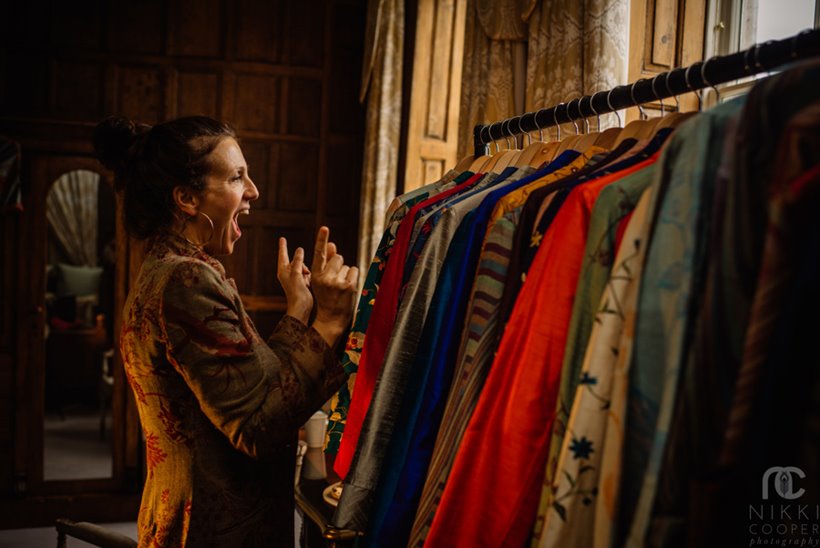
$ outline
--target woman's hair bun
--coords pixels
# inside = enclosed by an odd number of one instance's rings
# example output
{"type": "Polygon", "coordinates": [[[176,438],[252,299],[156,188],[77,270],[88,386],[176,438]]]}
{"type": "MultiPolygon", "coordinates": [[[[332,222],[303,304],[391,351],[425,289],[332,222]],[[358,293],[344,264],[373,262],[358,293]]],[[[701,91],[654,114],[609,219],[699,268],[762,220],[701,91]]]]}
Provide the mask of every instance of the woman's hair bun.
{"type": "Polygon", "coordinates": [[[98,158],[104,166],[116,172],[121,172],[129,156],[129,150],[133,145],[139,135],[147,131],[150,127],[135,122],[125,117],[112,116],[102,121],[96,126],[93,137],[94,147],[98,158]]]}

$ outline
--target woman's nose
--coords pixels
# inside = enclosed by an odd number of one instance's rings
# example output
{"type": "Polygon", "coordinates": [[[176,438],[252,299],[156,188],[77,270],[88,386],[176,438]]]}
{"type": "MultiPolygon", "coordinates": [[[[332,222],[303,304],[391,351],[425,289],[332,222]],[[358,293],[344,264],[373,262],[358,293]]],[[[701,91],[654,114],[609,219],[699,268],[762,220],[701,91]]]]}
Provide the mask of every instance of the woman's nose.
{"type": "Polygon", "coordinates": [[[247,180],[245,192],[245,198],[250,201],[254,201],[259,197],[259,193],[257,188],[253,181],[249,177],[247,180]]]}

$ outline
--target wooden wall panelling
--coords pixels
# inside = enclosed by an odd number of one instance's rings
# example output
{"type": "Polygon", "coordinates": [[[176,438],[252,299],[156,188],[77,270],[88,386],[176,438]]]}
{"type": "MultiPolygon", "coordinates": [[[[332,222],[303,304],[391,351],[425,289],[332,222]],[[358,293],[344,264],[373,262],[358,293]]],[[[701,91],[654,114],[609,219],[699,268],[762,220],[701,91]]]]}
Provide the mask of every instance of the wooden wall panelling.
{"type": "Polygon", "coordinates": [[[422,0],[418,5],[412,83],[406,145],[406,167],[404,175],[404,188],[406,192],[437,179],[447,166],[456,165],[457,137],[466,6],[466,0],[422,0]]]}
{"type": "Polygon", "coordinates": [[[285,2],[284,19],[285,24],[284,28],[285,46],[282,62],[290,66],[322,67],[324,59],[324,48],[325,38],[328,30],[325,26],[327,2],[285,2]]]}
{"type": "Polygon", "coordinates": [[[358,252],[359,205],[363,156],[364,110],[358,99],[359,88],[362,71],[362,52],[366,4],[361,2],[337,2],[332,4],[328,22],[330,41],[326,46],[326,54],[330,60],[325,68],[326,108],[329,114],[324,123],[327,132],[321,141],[325,147],[325,170],[323,192],[320,196],[319,212],[324,223],[333,228],[333,238],[349,262],[354,262],[358,252]],[[339,86],[343,81],[349,81],[355,85],[339,86]]]}
{"type": "Polygon", "coordinates": [[[48,44],[50,40],[49,36],[51,28],[50,22],[51,2],[47,0],[31,0],[24,2],[7,2],[3,11],[4,19],[9,22],[4,28],[3,37],[8,45],[16,45],[27,48],[42,48],[43,44],[48,44]]]}
{"type": "Polygon", "coordinates": [[[99,119],[103,117],[105,111],[103,98],[105,89],[105,69],[100,63],[77,62],[61,59],[56,61],[53,90],[55,91],[54,102],[54,110],[56,117],[80,117],[84,119],[99,119]]]}
{"type": "Polygon", "coordinates": [[[221,73],[180,70],[176,75],[177,86],[175,112],[175,116],[198,115],[206,115],[217,119],[221,117],[219,102],[221,83],[221,73]]]}
{"type": "Polygon", "coordinates": [[[117,108],[118,112],[127,114],[131,118],[139,120],[145,123],[154,124],[165,118],[165,92],[163,76],[159,68],[135,66],[120,66],[118,70],[118,95],[117,108]]]}
{"type": "Polygon", "coordinates": [[[256,0],[239,0],[230,4],[233,10],[233,27],[230,36],[230,54],[234,59],[244,61],[255,61],[273,63],[280,63],[282,56],[283,21],[285,4],[281,2],[265,2],[261,3],[256,0]]]}
{"type": "Polygon", "coordinates": [[[60,49],[72,49],[76,48],[96,51],[100,50],[105,39],[103,28],[103,3],[99,0],[76,0],[69,2],[51,1],[50,20],[50,34],[52,45],[60,49]]]}
{"type": "Polygon", "coordinates": [[[172,55],[218,58],[223,57],[225,37],[225,3],[221,0],[171,0],[172,31],[169,36],[169,50],[172,55]]]}
{"type": "Polygon", "coordinates": [[[7,74],[11,77],[5,78],[5,87],[0,107],[2,114],[41,116],[49,110],[49,87],[50,73],[48,55],[38,52],[13,52],[7,56],[7,74]]]}
{"type": "Polygon", "coordinates": [[[246,130],[255,130],[265,133],[277,133],[278,128],[280,92],[281,83],[279,78],[274,76],[243,73],[237,73],[235,77],[233,100],[233,120],[237,127],[246,130]]]}
{"type": "Polygon", "coordinates": [[[276,182],[278,189],[277,209],[286,211],[301,212],[313,212],[317,206],[317,190],[319,182],[320,156],[320,150],[318,144],[294,142],[283,142],[278,145],[279,151],[279,166],[276,182]]]}
{"type": "Polygon", "coordinates": [[[306,78],[292,77],[288,79],[287,106],[286,133],[290,135],[296,135],[310,138],[319,139],[324,126],[322,116],[327,110],[323,104],[323,90],[322,81],[306,78]]]}
{"type": "Polygon", "coordinates": [[[142,0],[138,2],[111,2],[106,4],[110,15],[110,23],[108,27],[108,42],[112,51],[119,52],[160,55],[166,50],[166,37],[169,8],[166,0],[142,0]]]}

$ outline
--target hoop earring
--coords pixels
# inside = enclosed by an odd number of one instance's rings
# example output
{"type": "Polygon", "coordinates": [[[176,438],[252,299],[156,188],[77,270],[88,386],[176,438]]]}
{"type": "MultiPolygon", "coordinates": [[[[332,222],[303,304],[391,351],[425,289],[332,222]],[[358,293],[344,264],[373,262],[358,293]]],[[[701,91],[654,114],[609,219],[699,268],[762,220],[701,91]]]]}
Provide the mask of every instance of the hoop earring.
{"type": "Polygon", "coordinates": [[[214,224],[212,220],[208,215],[201,211],[197,211],[196,215],[189,217],[185,217],[183,221],[183,226],[182,230],[178,232],[178,235],[192,245],[198,248],[202,248],[209,243],[213,237],[215,230],[214,224]],[[210,234],[208,239],[201,243],[193,241],[186,236],[184,230],[187,223],[192,220],[196,218],[200,214],[206,218],[210,225],[210,234]]]}

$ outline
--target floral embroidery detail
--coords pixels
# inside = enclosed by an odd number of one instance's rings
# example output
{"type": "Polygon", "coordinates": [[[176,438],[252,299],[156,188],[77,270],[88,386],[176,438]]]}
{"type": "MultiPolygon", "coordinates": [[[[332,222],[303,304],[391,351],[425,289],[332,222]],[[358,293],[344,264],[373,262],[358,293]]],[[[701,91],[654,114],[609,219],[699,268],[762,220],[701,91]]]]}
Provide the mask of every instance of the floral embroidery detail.
{"type": "Polygon", "coordinates": [[[530,247],[536,247],[540,246],[543,236],[540,232],[536,230],[532,233],[530,241],[530,247]]]}
{"type": "Polygon", "coordinates": [[[573,438],[569,450],[573,452],[574,458],[578,459],[582,458],[587,459],[594,450],[592,448],[592,442],[584,436],[580,439],[573,438]]]}
{"type": "Polygon", "coordinates": [[[181,431],[179,427],[183,422],[160,400],[160,412],[157,416],[162,422],[164,427],[164,431],[168,438],[176,442],[189,444],[191,441],[186,434],[181,431]]]}
{"type": "Polygon", "coordinates": [[[162,449],[157,435],[146,431],[145,438],[146,436],[146,453],[148,472],[149,476],[153,475],[154,469],[165,460],[168,455],[162,449]]]}
{"type": "Polygon", "coordinates": [[[127,371],[126,370],[126,375],[127,379],[133,390],[137,399],[140,403],[147,404],[147,399],[145,393],[141,386],[136,380],[134,376],[127,371]]]}
{"type": "Polygon", "coordinates": [[[598,382],[596,377],[590,376],[588,372],[584,371],[581,376],[579,384],[586,385],[594,385],[598,382]]]}

